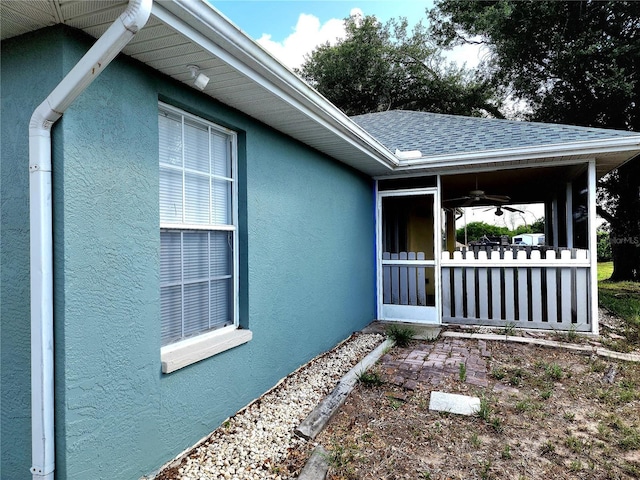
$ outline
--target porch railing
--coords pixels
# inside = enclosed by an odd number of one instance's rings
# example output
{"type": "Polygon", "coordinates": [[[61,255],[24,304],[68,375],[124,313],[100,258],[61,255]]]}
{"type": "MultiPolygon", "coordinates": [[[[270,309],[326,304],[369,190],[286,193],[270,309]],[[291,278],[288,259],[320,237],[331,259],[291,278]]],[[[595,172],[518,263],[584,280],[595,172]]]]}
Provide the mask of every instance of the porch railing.
{"type": "Polygon", "coordinates": [[[383,304],[419,306],[435,306],[435,299],[428,286],[436,262],[425,260],[425,252],[405,252],[395,253],[383,252],[383,259],[383,282],[383,304]],[[405,264],[408,260],[411,264],[405,264]]]}
{"type": "Polygon", "coordinates": [[[591,330],[589,314],[589,270],[588,250],[574,249],[524,248],[494,247],[489,251],[483,249],[453,252],[453,258],[449,252],[443,252],[441,261],[443,322],[495,326],[512,325],[523,328],[587,331],[591,330]]]}

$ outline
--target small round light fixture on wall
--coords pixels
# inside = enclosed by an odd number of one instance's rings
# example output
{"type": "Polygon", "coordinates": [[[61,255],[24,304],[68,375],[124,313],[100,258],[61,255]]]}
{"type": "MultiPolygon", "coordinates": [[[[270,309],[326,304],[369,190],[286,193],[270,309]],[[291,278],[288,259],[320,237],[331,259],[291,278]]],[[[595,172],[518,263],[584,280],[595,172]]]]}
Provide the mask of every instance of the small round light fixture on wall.
{"type": "Polygon", "coordinates": [[[187,68],[191,73],[191,77],[193,80],[194,86],[200,90],[204,90],[210,80],[210,78],[204,74],[200,72],[200,68],[196,65],[188,65],[187,68]]]}

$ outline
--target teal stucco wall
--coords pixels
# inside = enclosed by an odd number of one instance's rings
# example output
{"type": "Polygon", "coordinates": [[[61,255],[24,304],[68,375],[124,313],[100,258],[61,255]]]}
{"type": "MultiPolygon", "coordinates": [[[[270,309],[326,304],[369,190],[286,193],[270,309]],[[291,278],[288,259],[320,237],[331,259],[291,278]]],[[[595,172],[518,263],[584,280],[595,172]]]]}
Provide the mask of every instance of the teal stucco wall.
{"type": "MultiPolygon", "coordinates": [[[[372,320],[375,311],[374,206],[371,180],[246,116],[166,78],[126,58],[119,57],[68,109],[54,134],[54,215],[56,375],[56,457],[59,478],[78,479],[138,478],[149,473],[217,427],[225,419],[275,384],[279,379],[372,320]],[[253,331],[253,341],[165,376],[160,369],[158,159],[157,107],[159,99],[239,132],[240,322],[253,331]]],[[[2,448],[2,478],[29,478],[30,448],[28,408],[29,394],[29,342],[27,223],[27,122],[34,107],[53,85],[37,85],[44,93],[35,101],[20,87],[36,65],[48,64],[58,77],[73,66],[91,43],[75,32],[55,28],[2,45],[2,217],[2,448]],[[9,215],[16,228],[5,229],[5,214],[9,215]],[[6,67],[25,74],[4,76],[6,67]],[[5,306],[6,291],[17,298],[5,306]],[[48,55],[39,54],[43,44],[51,51],[48,55]],[[4,116],[11,114],[12,124],[7,127],[4,116]],[[5,205],[19,210],[6,214],[5,205]]]]}
{"type": "MultiPolygon", "coordinates": [[[[0,451],[0,479],[30,478],[29,469],[31,465],[30,411],[30,338],[29,294],[28,124],[31,113],[63,77],[63,39],[58,35],[25,35],[18,40],[3,42],[1,46],[0,83],[0,305],[0,401],[1,410],[0,451]]],[[[61,129],[55,128],[52,134],[57,147],[62,146],[61,129]]]]}

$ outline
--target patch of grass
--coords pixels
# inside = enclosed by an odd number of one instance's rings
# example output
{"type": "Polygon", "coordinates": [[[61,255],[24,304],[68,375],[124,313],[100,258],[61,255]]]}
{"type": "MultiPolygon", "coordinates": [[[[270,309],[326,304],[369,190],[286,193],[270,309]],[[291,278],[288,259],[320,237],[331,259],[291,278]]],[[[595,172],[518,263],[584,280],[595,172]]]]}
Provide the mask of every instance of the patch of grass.
{"type": "Polygon", "coordinates": [[[336,442],[333,442],[331,448],[327,454],[327,460],[331,468],[342,478],[350,480],[355,480],[357,477],[353,464],[357,459],[357,447],[353,445],[349,445],[345,446],[336,442]]]}
{"type": "Polygon", "coordinates": [[[569,468],[569,470],[574,473],[579,471],[582,470],[582,462],[581,464],[580,460],[574,460],[570,463],[569,468]]]}
{"type": "Polygon", "coordinates": [[[489,423],[492,428],[498,433],[501,433],[503,430],[502,420],[501,419],[497,417],[493,417],[489,423]]]}
{"type": "Polygon", "coordinates": [[[626,451],[629,450],[635,450],[640,449],[640,430],[630,427],[625,427],[622,431],[622,437],[619,441],[618,444],[620,448],[626,451]]]}
{"type": "Polygon", "coordinates": [[[511,447],[507,444],[505,444],[501,453],[501,458],[505,459],[507,460],[512,458],[511,449],[511,447]]]}
{"type": "Polygon", "coordinates": [[[464,363],[460,363],[459,366],[459,378],[460,382],[465,382],[465,381],[467,377],[467,373],[466,364],[464,363]]]}
{"type": "Polygon", "coordinates": [[[490,422],[492,416],[493,410],[487,398],[483,396],[480,400],[480,406],[476,414],[478,417],[488,423],[490,422]]]}
{"type": "Polygon", "coordinates": [[[574,422],[575,418],[575,413],[571,412],[566,412],[563,414],[563,418],[569,422],[574,422]]]}
{"type": "Polygon", "coordinates": [[[482,441],[476,432],[475,432],[471,435],[470,440],[471,444],[476,448],[478,448],[482,445],[482,441]]]}
{"type": "Polygon", "coordinates": [[[625,338],[622,340],[606,340],[602,343],[608,348],[616,351],[627,352],[632,350],[640,344],[640,283],[636,282],[612,282],[608,280],[613,270],[612,262],[598,264],[598,282],[599,304],[615,315],[621,318],[625,323],[621,333],[625,338]]]}
{"type": "Polygon", "coordinates": [[[583,443],[580,439],[572,435],[571,435],[566,438],[565,443],[568,449],[575,453],[581,453],[583,449],[584,444],[583,443]]]}
{"type": "Polygon", "coordinates": [[[406,327],[395,325],[390,325],[386,330],[386,335],[390,338],[395,341],[396,345],[400,347],[406,347],[413,338],[415,334],[415,330],[410,327],[406,327]]]}
{"type": "Polygon", "coordinates": [[[575,324],[571,324],[569,330],[566,332],[566,336],[568,341],[574,343],[577,341],[578,337],[577,331],[577,327],[575,324]]]}
{"type": "Polygon", "coordinates": [[[549,440],[543,444],[540,449],[541,451],[541,455],[550,454],[554,453],[556,448],[554,444],[549,440]]]}
{"type": "Polygon", "coordinates": [[[622,470],[633,478],[640,478],[640,467],[626,462],[622,462],[624,463],[621,466],[622,470]]]}
{"type": "Polygon", "coordinates": [[[613,272],[613,262],[601,262],[597,264],[597,281],[600,282],[606,280],[610,278],[613,272]]]}
{"type": "Polygon", "coordinates": [[[491,370],[491,377],[497,380],[501,380],[505,378],[507,374],[505,369],[499,367],[491,370]]]}
{"type": "Polygon", "coordinates": [[[638,395],[634,387],[626,387],[620,386],[618,393],[619,403],[625,404],[634,401],[638,395]]]}
{"type": "Polygon", "coordinates": [[[507,322],[504,326],[502,330],[502,334],[506,336],[510,336],[509,335],[513,336],[515,330],[516,324],[513,322],[507,322]]]}
{"type": "Polygon", "coordinates": [[[559,365],[554,363],[554,364],[547,365],[545,372],[548,378],[552,380],[557,381],[561,379],[563,375],[562,367],[559,365]]]}
{"type": "Polygon", "coordinates": [[[553,394],[553,389],[551,388],[545,388],[547,389],[543,390],[540,394],[541,399],[544,400],[548,400],[553,394]]]}
{"type": "Polygon", "coordinates": [[[596,360],[590,361],[589,366],[591,372],[596,373],[603,373],[605,370],[607,366],[606,362],[599,359],[594,359],[596,360]]]}
{"type": "Polygon", "coordinates": [[[376,387],[382,385],[383,383],[382,379],[380,375],[377,371],[369,371],[365,370],[357,374],[358,381],[363,385],[367,387],[376,387]]]}
{"type": "Polygon", "coordinates": [[[598,434],[601,439],[606,440],[610,438],[611,432],[610,428],[605,425],[605,424],[601,422],[597,424],[597,428],[598,434]]]}
{"type": "Polygon", "coordinates": [[[526,399],[518,401],[515,406],[516,411],[520,412],[521,413],[527,412],[535,408],[535,404],[528,398],[526,398],[526,399]]]}
{"type": "Polygon", "coordinates": [[[525,377],[525,373],[523,369],[519,368],[515,368],[509,372],[509,383],[514,386],[519,386],[522,382],[523,378],[525,377]]]}
{"type": "Polygon", "coordinates": [[[485,460],[487,461],[481,461],[479,464],[480,468],[478,473],[479,473],[480,478],[483,480],[489,480],[495,477],[491,474],[491,468],[492,464],[490,460],[485,460]]]}

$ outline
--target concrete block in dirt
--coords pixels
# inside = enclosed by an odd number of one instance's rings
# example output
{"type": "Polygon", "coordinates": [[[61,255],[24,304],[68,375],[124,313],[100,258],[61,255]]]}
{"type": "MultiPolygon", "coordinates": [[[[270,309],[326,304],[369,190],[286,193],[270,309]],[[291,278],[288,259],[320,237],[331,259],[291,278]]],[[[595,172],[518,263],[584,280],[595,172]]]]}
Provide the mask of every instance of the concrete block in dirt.
{"type": "Polygon", "coordinates": [[[480,410],[480,399],[476,397],[433,391],[431,392],[429,408],[430,410],[446,412],[463,415],[474,415],[480,410]]]}
{"type": "Polygon", "coordinates": [[[313,451],[310,458],[305,465],[297,479],[299,480],[325,480],[329,467],[328,452],[319,444],[313,451]]]}

